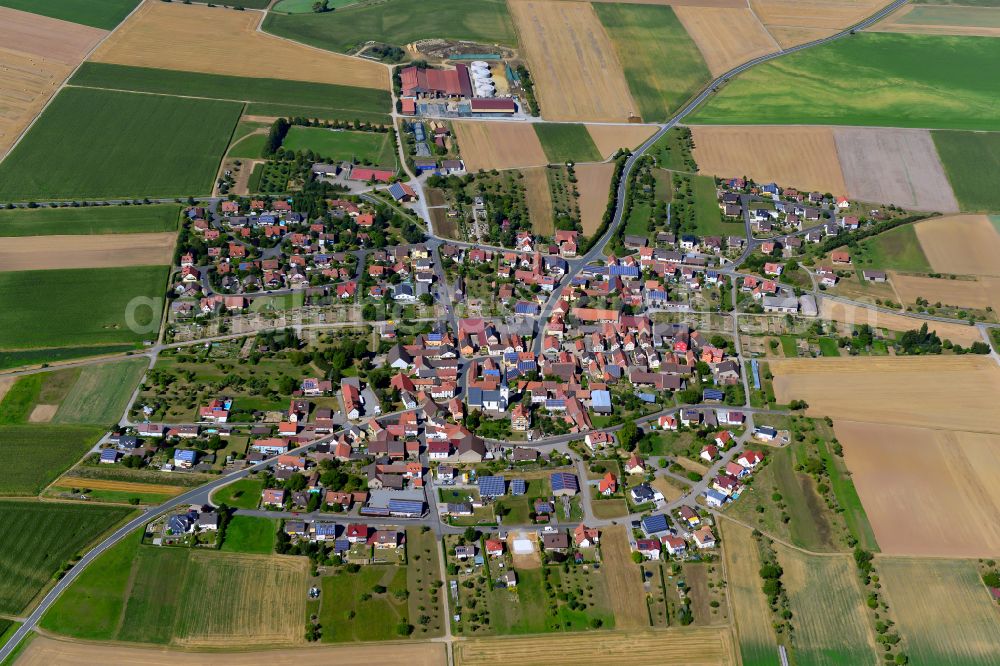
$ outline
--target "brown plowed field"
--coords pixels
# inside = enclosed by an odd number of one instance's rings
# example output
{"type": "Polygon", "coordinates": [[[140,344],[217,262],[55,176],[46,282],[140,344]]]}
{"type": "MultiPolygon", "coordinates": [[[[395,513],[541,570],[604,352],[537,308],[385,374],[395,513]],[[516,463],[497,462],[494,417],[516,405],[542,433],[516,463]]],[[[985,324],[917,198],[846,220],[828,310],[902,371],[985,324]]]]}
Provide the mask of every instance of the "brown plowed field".
{"type": "Polygon", "coordinates": [[[959,206],[940,161],[930,133],[926,130],[912,129],[836,128],[833,133],[849,197],[868,202],[891,203],[911,209],[944,212],[958,212],[959,206]]]}
{"type": "Polygon", "coordinates": [[[1000,37],[1000,7],[981,7],[948,5],[944,6],[927,6],[905,5],[872,28],[876,31],[936,35],[977,36],[1000,37]]]}
{"type": "Polygon", "coordinates": [[[843,195],[848,191],[842,175],[832,129],[827,127],[747,126],[693,126],[692,131],[695,145],[694,156],[701,172],[722,177],[747,176],[759,182],[775,182],[780,185],[843,195]]]}
{"type": "Polygon", "coordinates": [[[956,280],[906,275],[892,273],[890,279],[900,297],[905,304],[915,303],[918,297],[924,298],[932,304],[938,303],[967,308],[982,309],[991,308],[995,311],[1000,311],[1000,278],[984,277],[973,280],[956,280]]]}
{"type": "Polygon", "coordinates": [[[604,666],[615,654],[631,666],[726,666],[738,663],[729,628],[694,628],[688,627],[655,631],[611,632],[606,631],[571,634],[552,634],[522,638],[518,637],[467,640],[455,643],[455,666],[494,666],[498,664],[516,664],[520,666],[604,666]]]}
{"type": "Polygon", "coordinates": [[[580,194],[578,201],[580,211],[582,228],[584,236],[590,236],[600,227],[602,219],[607,207],[611,182],[615,167],[612,163],[579,165],[575,168],[577,179],[577,188],[580,194]]]}
{"type": "Polygon", "coordinates": [[[543,235],[552,235],[554,227],[554,217],[553,206],[547,176],[547,167],[534,167],[523,170],[524,178],[526,204],[532,221],[532,229],[537,233],[543,235]]]}
{"type": "MultiPolygon", "coordinates": [[[[885,313],[859,306],[822,299],[820,311],[821,318],[856,325],[867,324],[875,328],[883,328],[892,331],[903,331],[919,329],[922,320],[897,314],[885,313]]],[[[976,341],[982,341],[982,337],[975,327],[959,324],[935,322],[930,326],[942,339],[948,339],[955,343],[967,346],[976,341]]]]}
{"type": "Polygon", "coordinates": [[[589,124],[586,127],[599,151],[605,159],[609,158],[621,148],[633,149],[639,146],[657,131],[658,127],[653,125],[611,125],[589,124]]]}
{"type": "Polygon", "coordinates": [[[180,3],[148,2],[123,23],[93,55],[95,61],[127,65],[260,78],[286,79],[384,89],[389,87],[388,69],[377,63],[324,51],[288,41],[257,31],[257,27],[264,14],[252,11],[236,11],[199,5],[184,5],[180,3]]]}
{"type": "Polygon", "coordinates": [[[74,69],[107,33],[101,30],[0,6],[0,159],[11,146],[74,69]]]}
{"type": "Polygon", "coordinates": [[[987,217],[982,215],[967,215],[931,219],[917,224],[915,230],[925,255],[935,272],[1000,277],[1000,234],[987,217]]]}
{"type": "Polygon", "coordinates": [[[202,653],[151,648],[127,647],[111,644],[72,642],[39,636],[32,641],[18,660],[19,666],[91,666],[95,664],[129,664],[135,666],[327,666],[332,663],[341,666],[369,666],[375,663],[405,663],[409,666],[444,666],[447,662],[444,643],[415,642],[370,644],[354,646],[318,647],[247,652],[217,652],[202,653]]]}
{"type": "Polygon", "coordinates": [[[846,462],[882,552],[889,555],[921,555],[947,557],[990,557],[1000,552],[1000,523],[995,519],[1000,513],[1000,489],[994,481],[1000,474],[1000,435],[936,429],[835,420],[835,433],[844,450],[846,462]]]}
{"type": "Polygon", "coordinates": [[[474,172],[479,170],[504,169],[546,165],[548,161],[532,125],[523,122],[456,121],[452,123],[462,156],[469,171],[474,172]]]}
{"type": "Polygon", "coordinates": [[[519,41],[530,66],[543,116],[550,120],[595,121],[627,121],[631,111],[638,108],[632,97],[614,47],[591,5],[584,2],[563,2],[548,0],[510,0],[508,4],[517,29],[519,41]]]}
{"type": "Polygon", "coordinates": [[[644,590],[639,568],[632,560],[628,539],[623,526],[612,526],[601,531],[601,551],[604,561],[604,571],[607,576],[612,608],[615,616],[615,627],[623,629],[649,628],[649,612],[645,603],[646,596],[644,590]]]}
{"type": "Polygon", "coordinates": [[[713,76],[718,76],[738,65],[759,56],[779,50],[779,45],[750,10],[744,7],[738,9],[690,6],[678,6],[673,10],[700,50],[713,76]]]}
{"type": "Polygon", "coordinates": [[[88,236],[34,236],[6,238],[0,246],[0,271],[13,271],[76,268],[92,268],[126,266],[169,265],[172,261],[176,236],[174,232],[158,233],[112,234],[88,236]]]}
{"type": "Polygon", "coordinates": [[[786,404],[795,399],[805,400],[810,405],[806,413],[811,416],[889,424],[918,426],[932,428],[957,427],[969,432],[1000,433],[1000,405],[995,398],[1000,392],[1000,368],[991,357],[966,355],[960,356],[852,357],[805,359],[774,359],[769,361],[769,367],[774,376],[773,384],[778,404],[786,404]]]}

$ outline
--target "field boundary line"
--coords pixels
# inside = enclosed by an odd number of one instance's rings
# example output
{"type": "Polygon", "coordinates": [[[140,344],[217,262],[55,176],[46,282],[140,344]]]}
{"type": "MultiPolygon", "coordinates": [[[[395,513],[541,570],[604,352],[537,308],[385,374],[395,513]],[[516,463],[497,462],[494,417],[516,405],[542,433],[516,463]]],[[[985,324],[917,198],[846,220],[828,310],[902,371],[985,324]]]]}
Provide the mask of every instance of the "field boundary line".
{"type": "Polygon", "coordinates": [[[777,47],[779,53],[784,50],[780,44],[766,26],[756,13],[753,7],[751,0],[746,0],[749,12],[768,36],[773,44],[777,47]]]}

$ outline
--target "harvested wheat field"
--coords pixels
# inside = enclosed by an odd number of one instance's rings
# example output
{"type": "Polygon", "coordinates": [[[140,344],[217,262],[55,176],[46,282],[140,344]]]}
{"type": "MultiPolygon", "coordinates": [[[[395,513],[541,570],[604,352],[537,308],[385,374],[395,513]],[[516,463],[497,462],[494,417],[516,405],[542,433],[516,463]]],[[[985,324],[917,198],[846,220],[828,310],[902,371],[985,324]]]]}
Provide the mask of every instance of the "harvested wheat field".
{"type": "Polygon", "coordinates": [[[875,564],[880,574],[880,579],[905,649],[913,664],[940,664],[968,666],[995,666],[1000,649],[1000,624],[997,620],[997,610],[980,579],[974,562],[929,559],[877,557],[875,564]]]}
{"type": "Polygon", "coordinates": [[[775,182],[780,185],[844,195],[848,190],[843,178],[832,129],[823,127],[746,126],[691,126],[695,147],[693,155],[700,172],[722,177],[747,176],[759,182],[775,182]],[[802,155],[808,155],[809,159],[803,160],[802,155]]]}
{"type": "Polygon", "coordinates": [[[780,50],[780,46],[748,8],[744,7],[738,9],[690,6],[679,6],[674,8],[675,13],[700,50],[712,75],[718,76],[741,64],[759,56],[780,50]]]}
{"type": "Polygon", "coordinates": [[[1000,35],[1000,7],[947,5],[941,6],[921,6],[907,4],[874,26],[872,30],[884,32],[909,33],[933,35],[978,36],[996,37],[1000,35]]]}
{"type": "Polygon", "coordinates": [[[612,157],[619,149],[624,148],[633,150],[642,144],[658,130],[658,126],[634,124],[619,125],[587,124],[586,127],[599,151],[605,159],[612,157]]]}
{"type": "Polygon", "coordinates": [[[157,233],[113,234],[85,236],[69,235],[33,236],[5,238],[0,248],[0,271],[15,271],[74,268],[93,268],[125,266],[169,265],[172,261],[176,236],[174,232],[157,233]]]}
{"type": "Polygon", "coordinates": [[[51,421],[59,407],[59,405],[44,404],[36,404],[29,416],[28,421],[31,423],[46,423],[51,421]]]}
{"type": "Polygon", "coordinates": [[[782,48],[786,49],[793,46],[819,40],[837,33],[836,29],[809,27],[787,27],[768,25],[766,28],[782,48]]]}
{"type": "Polygon", "coordinates": [[[607,207],[610,193],[611,181],[616,166],[610,162],[605,164],[596,164],[580,165],[576,167],[577,187],[580,194],[578,201],[580,212],[582,229],[584,236],[589,236],[594,234],[600,226],[607,207]]]}
{"type": "Polygon", "coordinates": [[[688,627],[654,631],[609,631],[562,635],[550,634],[533,637],[516,638],[473,639],[454,643],[455,666],[493,666],[500,663],[515,663],[521,666],[596,666],[606,664],[610,655],[624,655],[631,666],[725,666],[738,663],[728,628],[692,628],[688,627]]]}
{"type": "Polygon", "coordinates": [[[387,642],[367,645],[272,650],[255,652],[217,652],[203,653],[69,641],[37,636],[22,653],[17,663],[22,666],[50,666],[55,663],[64,666],[91,666],[95,664],[131,664],[135,666],[326,666],[330,664],[341,666],[368,666],[377,662],[405,663],[409,666],[443,666],[447,663],[444,644],[412,641],[404,643],[387,642]]]}
{"type": "Polygon", "coordinates": [[[750,8],[770,32],[786,47],[835,33],[860,21],[872,14],[888,2],[882,0],[749,0],[750,8]]]}
{"type": "Polygon", "coordinates": [[[258,78],[271,78],[384,89],[389,87],[388,69],[378,63],[333,53],[295,43],[256,31],[264,13],[251,11],[236,11],[199,5],[183,5],[179,3],[147,2],[113,33],[95,53],[92,59],[98,62],[258,78]]]}
{"type": "Polygon", "coordinates": [[[546,165],[548,161],[534,128],[530,123],[516,122],[498,122],[454,121],[452,124],[460,150],[468,171],[475,172],[479,170],[506,169],[546,165]]]}
{"type": "Polygon", "coordinates": [[[592,0],[595,2],[608,2],[626,4],[640,4],[663,5],[676,7],[683,6],[709,7],[730,8],[739,8],[747,6],[745,0],[592,0]]]}
{"type": "Polygon", "coordinates": [[[777,653],[777,645],[771,621],[771,612],[759,582],[759,571],[761,564],[757,545],[753,538],[751,529],[724,518],[720,522],[729,597],[735,621],[737,639],[744,663],[769,663],[777,653]]]}
{"type": "Polygon", "coordinates": [[[13,143],[41,110],[71,72],[106,35],[106,31],[0,6],[0,36],[2,40],[0,50],[0,159],[4,156],[13,143]]]}
{"type": "Polygon", "coordinates": [[[615,627],[623,629],[649,628],[649,612],[645,601],[646,597],[637,565],[632,561],[628,538],[624,526],[612,526],[601,531],[601,550],[611,603],[615,618],[615,627]]]}
{"type": "Polygon", "coordinates": [[[892,272],[889,278],[904,304],[915,303],[917,298],[921,297],[933,304],[939,303],[947,305],[984,310],[991,307],[994,311],[1000,311],[1000,278],[986,277],[971,279],[945,279],[920,276],[904,275],[892,272]]]}
{"type": "Polygon", "coordinates": [[[809,406],[807,415],[890,424],[938,427],[944,422],[961,425],[963,429],[972,432],[1000,433],[1000,404],[995,399],[1000,393],[1000,368],[990,356],[850,357],[805,359],[775,359],[769,361],[777,403],[786,404],[795,399],[805,400],[809,406]]]}
{"type": "Polygon", "coordinates": [[[554,216],[553,205],[549,188],[547,174],[547,167],[533,167],[522,171],[524,176],[525,198],[532,224],[532,228],[535,233],[543,235],[551,235],[554,230],[554,216]]]}
{"type": "MultiPolygon", "coordinates": [[[[855,325],[867,324],[873,327],[902,332],[921,328],[923,320],[899,314],[881,312],[870,308],[835,301],[824,297],[821,302],[820,318],[855,325]]],[[[967,346],[976,341],[982,341],[982,337],[977,328],[962,324],[935,322],[928,326],[943,339],[948,339],[955,343],[967,346]]]]}
{"type": "Polygon", "coordinates": [[[934,271],[949,274],[962,274],[1000,277],[1000,234],[985,215],[964,215],[931,219],[915,224],[915,230],[922,249],[934,271]]]}
{"type": "Polygon", "coordinates": [[[638,108],[632,97],[614,47],[591,4],[583,2],[563,2],[548,0],[510,0],[508,4],[517,29],[519,41],[530,66],[543,116],[548,120],[597,121],[627,121],[631,113],[638,108]]]}
{"type": "Polygon", "coordinates": [[[1000,435],[841,420],[835,420],[835,433],[844,450],[845,459],[882,553],[894,555],[917,555],[949,557],[988,557],[1000,554],[1000,524],[995,520],[1000,513],[1000,491],[994,481],[1000,473],[1000,435]]]}
{"type": "Polygon", "coordinates": [[[105,479],[74,477],[61,477],[54,485],[65,487],[85,487],[91,490],[105,490],[126,492],[147,493],[175,496],[186,489],[182,486],[135,482],[105,479]]]}
{"type": "Polygon", "coordinates": [[[929,131],[913,129],[837,128],[833,132],[849,196],[862,201],[894,204],[916,210],[947,212],[958,212],[959,206],[945,173],[929,131]]]}

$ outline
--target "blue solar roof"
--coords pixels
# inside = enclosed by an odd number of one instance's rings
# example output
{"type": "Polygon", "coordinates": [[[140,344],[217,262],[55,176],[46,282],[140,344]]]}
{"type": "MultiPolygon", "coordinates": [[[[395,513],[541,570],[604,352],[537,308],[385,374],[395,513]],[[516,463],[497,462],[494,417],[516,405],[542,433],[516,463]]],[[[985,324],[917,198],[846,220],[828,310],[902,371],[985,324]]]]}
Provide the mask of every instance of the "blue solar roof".
{"type": "Polygon", "coordinates": [[[338,538],[334,543],[334,552],[339,554],[345,552],[349,551],[351,545],[348,539],[344,538],[338,538]]]}
{"type": "Polygon", "coordinates": [[[547,399],[545,403],[546,408],[550,409],[557,408],[565,408],[567,402],[563,399],[547,399]]]}
{"type": "Polygon", "coordinates": [[[185,461],[194,461],[197,455],[196,451],[192,450],[177,450],[175,453],[175,459],[185,461]]]}
{"type": "Polygon", "coordinates": [[[721,400],[724,398],[724,394],[722,391],[715,389],[705,389],[703,392],[703,399],[708,400],[721,400]]]}
{"type": "Polygon", "coordinates": [[[653,534],[666,531],[668,530],[668,522],[666,516],[662,514],[656,514],[642,518],[642,530],[648,534],[653,534]]]}
{"type": "Polygon", "coordinates": [[[636,266],[629,266],[613,265],[609,267],[609,274],[612,276],[617,276],[638,277],[640,274],[640,269],[636,266]]]}
{"type": "Polygon", "coordinates": [[[414,136],[416,141],[423,141],[425,138],[424,128],[422,123],[415,123],[413,126],[413,130],[414,136]]]}
{"type": "Polygon", "coordinates": [[[100,458],[102,460],[116,460],[118,453],[113,449],[106,449],[102,451],[100,458]]]}
{"type": "Polygon", "coordinates": [[[591,392],[591,400],[593,405],[597,407],[605,406],[610,407],[611,405],[611,399],[610,392],[606,390],[595,390],[591,392]]]}
{"type": "Polygon", "coordinates": [[[479,478],[478,483],[480,495],[487,497],[497,497],[505,494],[505,480],[503,476],[485,476],[479,478]]]}
{"type": "Polygon", "coordinates": [[[510,487],[512,495],[524,495],[526,491],[526,482],[522,479],[513,479],[510,487]]]}
{"type": "Polygon", "coordinates": [[[330,523],[318,522],[314,524],[314,531],[317,536],[336,536],[337,524],[335,523],[330,523]]]}
{"type": "Polygon", "coordinates": [[[575,475],[564,472],[556,472],[551,475],[550,479],[553,492],[560,490],[570,490],[577,491],[579,488],[578,481],[575,475]]]}
{"type": "Polygon", "coordinates": [[[424,503],[419,500],[390,499],[388,505],[389,513],[410,514],[422,514],[424,509],[424,503]]]}
{"type": "Polygon", "coordinates": [[[535,314],[540,310],[536,304],[528,302],[520,302],[515,305],[515,312],[519,314],[535,314]]]}
{"type": "Polygon", "coordinates": [[[397,182],[390,185],[389,190],[390,195],[397,199],[399,199],[405,196],[405,192],[401,184],[397,182]]]}
{"type": "Polygon", "coordinates": [[[519,361],[517,364],[517,369],[522,372],[529,372],[533,371],[537,369],[537,365],[535,361],[529,360],[519,361]]]}
{"type": "Polygon", "coordinates": [[[668,293],[664,290],[652,290],[648,292],[648,299],[656,301],[658,300],[662,301],[666,301],[668,298],[668,293]]]}

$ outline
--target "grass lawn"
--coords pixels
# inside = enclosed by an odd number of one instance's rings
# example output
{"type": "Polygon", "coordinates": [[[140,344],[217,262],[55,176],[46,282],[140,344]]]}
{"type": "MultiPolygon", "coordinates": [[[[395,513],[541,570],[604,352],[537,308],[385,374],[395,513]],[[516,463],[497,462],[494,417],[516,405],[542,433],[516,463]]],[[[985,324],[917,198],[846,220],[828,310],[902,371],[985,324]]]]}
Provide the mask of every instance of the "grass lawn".
{"type": "Polygon", "coordinates": [[[120,640],[160,644],[168,644],[171,639],[180,601],[182,587],[189,564],[189,550],[180,548],[167,548],[140,546],[132,565],[133,573],[125,609],[116,638],[120,640]]]}
{"type": "Polygon", "coordinates": [[[690,118],[689,123],[752,124],[824,124],[955,129],[1000,129],[1000,116],[997,112],[995,64],[1000,58],[1000,41],[987,37],[959,37],[865,32],[755,67],[739,75],[690,118]]]}
{"type": "Polygon", "coordinates": [[[264,112],[260,109],[248,109],[248,113],[254,115],[301,115],[312,118],[316,113],[336,111],[332,117],[353,120],[358,113],[372,115],[368,118],[385,124],[392,100],[388,91],[369,88],[287,80],[242,77],[100,63],[86,62],[70,80],[73,85],[131,91],[270,104],[292,104],[303,109],[295,112],[264,112]]]}
{"type": "Polygon", "coordinates": [[[407,567],[408,609],[411,622],[415,628],[413,636],[423,638],[439,636],[443,634],[444,620],[439,601],[440,593],[435,585],[440,579],[440,545],[435,534],[429,530],[425,531],[421,528],[411,528],[406,531],[407,567]],[[423,615],[430,619],[425,624],[419,620],[423,615]]]}
{"type": "Polygon", "coordinates": [[[407,601],[396,596],[396,592],[405,592],[407,588],[407,572],[405,567],[377,565],[366,565],[357,573],[352,574],[344,571],[322,578],[320,621],[323,627],[322,642],[342,642],[398,639],[397,626],[403,621],[408,621],[407,601]],[[386,588],[385,592],[375,593],[374,588],[377,584],[386,588]]]}
{"type": "Polygon", "coordinates": [[[926,273],[931,271],[931,267],[915,234],[914,225],[909,223],[861,241],[851,257],[856,267],[882,270],[896,270],[909,272],[926,273]]]}
{"type": "Polygon", "coordinates": [[[276,528],[276,521],[266,518],[236,515],[232,518],[226,530],[225,539],[221,547],[221,551],[262,554],[271,554],[274,550],[274,544],[276,528]]]}
{"type": "MultiPolygon", "coordinates": [[[[69,389],[62,401],[53,419],[53,423],[83,423],[104,425],[115,423],[120,419],[126,408],[133,392],[138,385],[148,366],[146,359],[131,359],[125,361],[91,365],[81,369],[78,378],[69,389]]],[[[43,399],[41,404],[49,404],[43,399]]]]}
{"type": "Polygon", "coordinates": [[[106,30],[112,30],[133,10],[140,0],[0,0],[0,5],[23,11],[106,30]]]}
{"type": "Polygon", "coordinates": [[[259,159],[263,157],[263,151],[267,141],[267,134],[254,134],[240,139],[232,144],[227,152],[227,157],[235,159],[259,159]]]}
{"type": "Polygon", "coordinates": [[[826,357],[836,357],[840,356],[839,347],[838,349],[837,341],[831,338],[821,337],[819,340],[819,345],[822,355],[826,357]]]}
{"type": "Polygon", "coordinates": [[[131,510],[126,508],[61,503],[9,502],[0,502],[0,522],[3,526],[0,535],[0,578],[0,613],[18,615],[52,579],[64,564],[84,547],[113,525],[127,516],[131,510]]]}
{"type": "Polygon", "coordinates": [[[251,478],[249,479],[242,479],[222,487],[213,493],[212,499],[215,504],[225,504],[230,507],[245,509],[256,509],[260,500],[263,487],[263,481],[251,478]]]}
{"type": "Polygon", "coordinates": [[[697,235],[702,236],[708,235],[725,236],[736,228],[742,230],[742,223],[737,227],[733,225],[725,226],[722,220],[721,211],[718,205],[714,178],[710,176],[692,176],[692,185],[695,202],[694,206],[697,229],[697,235]]]}
{"type": "Polygon", "coordinates": [[[686,152],[681,128],[674,127],[659,139],[646,154],[655,158],[657,166],[663,169],[682,171],[694,171],[684,158],[686,152]]]}
{"type": "Polygon", "coordinates": [[[180,206],[173,204],[143,206],[85,207],[76,207],[0,210],[0,236],[80,235],[126,233],[146,233],[175,231],[178,227],[180,206]]]}
{"type": "Polygon", "coordinates": [[[967,211],[1000,211],[1000,189],[996,185],[997,174],[1000,173],[1000,133],[982,133],[947,131],[934,131],[932,136],[947,176],[962,210],[967,211]]]}
{"type": "Polygon", "coordinates": [[[0,424],[5,425],[26,423],[38,399],[42,384],[43,376],[39,374],[20,376],[9,389],[0,404],[0,424]]]}
{"type": "Polygon", "coordinates": [[[93,269],[64,269],[0,273],[0,348],[9,350],[84,345],[105,345],[111,343],[134,343],[156,338],[162,311],[162,295],[166,286],[167,268],[162,266],[93,269]],[[150,304],[135,306],[133,321],[137,331],[130,330],[128,315],[129,305],[135,299],[151,299],[150,304]]]}
{"type": "Polygon", "coordinates": [[[295,151],[312,151],[325,160],[338,161],[356,161],[394,168],[396,164],[396,148],[391,133],[350,131],[310,127],[292,126],[282,144],[285,149],[295,151]]]}
{"type": "Polygon", "coordinates": [[[614,3],[593,3],[594,9],[615,45],[632,95],[638,105],[638,112],[646,122],[662,121],[712,79],[711,75],[697,47],[669,6],[614,3]]]}
{"type": "MultiPolygon", "coordinates": [[[[252,102],[246,105],[245,114],[252,115],[282,117],[303,117],[311,119],[328,120],[341,120],[385,124],[389,123],[390,117],[384,113],[322,108],[318,107],[258,102],[252,102]]],[[[355,90],[369,90],[359,88],[355,90]]]]}
{"type": "Polygon", "coordinates": [[[313,46],[335,51],[346,52],[368,41],[377,41],[400,46],[422,39],[433,38],[471,40],[486,44],[498,43],[513,46],[517,43],[513,25],[504,0],[436,0],[430,8],[420,0],[391,0],[387,2],[366,2],[320,14],[313,13],[283,14],[279,12],[269,12],[262,26],[265,31],[313,46]]]}
{"type": "Polygon", "coordinates": [[[624,235],[633,235],[647,237],[650,235],[649,226],[649,221],[652,216],[652,206],[646,202],[637,202],[631,207],[624,231],[624,235]]]}
{"type": "Polygon", "coordinates": [[[843,516],[847,526],[851,533],[858,541],[861,547],[872,552],[879,552],[879,547],[874,532],[846,465],[842,458],[833,454],[825,441],[820,441],[817,445],[821,456],[825,460],[830,479],[830,484],[840,507],[844,509],[843,516]]]}
{"type": "Polygon", "coordinates": [[[242,109],[242,104],[238,103],[76,88],[67,88],[59,93],[21,142],[0,166],[0,199],[16,201],[107,197],[184,196],[209,193],[220,162],[242,109]]]}
{"type": "Polygon", "coordinates": [[[559,123],[534,123],[534,129],[550,163],[581,162],[588,162],[601,161],[602,158],[590,134],[583,124],[559,123]]]}
{"type": "Polygon", "coordinates": [[[0,496],[30,496],[39,494],[45,487],[76,462],[96,443],[103,433],[103,428],[91,426],[35,424],[31,425],[12,425],[0,426],[0,467],[4,472],[0,477],[0,496]]]}

